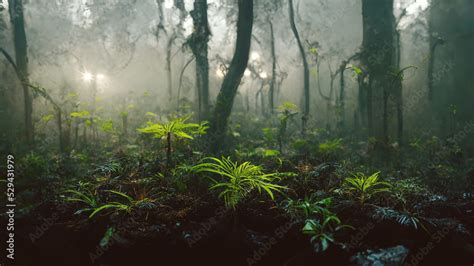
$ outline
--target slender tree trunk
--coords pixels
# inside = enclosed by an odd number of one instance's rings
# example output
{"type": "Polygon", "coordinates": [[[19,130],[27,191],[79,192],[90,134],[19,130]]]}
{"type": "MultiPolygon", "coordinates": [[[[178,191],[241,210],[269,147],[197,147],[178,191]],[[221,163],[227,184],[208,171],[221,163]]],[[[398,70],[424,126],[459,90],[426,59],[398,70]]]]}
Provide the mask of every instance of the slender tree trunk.
{"type": "Polygon", "coordinates": [[[213,117],[210,130],[211,137],[214,138],[212,149],[215,151],[219,151],[223,144],[227,128],[228,119],[231,113],[236,93],[248,63],[251,43],[251,39],[253,23],[253,0],[239,0],[238,5],[239,9],[237,25],[237,37],[234,55],[227,73],[223,81],[221,89],[218,95],[215,108],[213,113],[213,117]]]}
{"type": "Polygon", "coordinates": [[[293,0],[289,0],[289,11],[290,25],[293,33],[296,39],[303,63],[304,73],[304,86],[303,90],[304,100],[304,104],[302,122],[302,132],[305,133],[306,125],[308,118],[310,107],[310,81],[309,68],[304,47],[301,41],[295,22],[295,17],[294,13],[293,0]]]}
{"type": "Polygon", "coordinates": [[[276,79],[276,57],[275,42],[274,31],[272,22],[270,18],[268,18],[268,22],[270,27],[271,49],[272,63],[272,76],[270,81],[269,96],[269,106],[271,114],[275,113],[274,112],[274,95],[276,79]]]}
{"type": "Polygon", "coordinates": [[[62,111],[58,108],[56,111],[57,118],[57,122],[59,138],[59,149],[60,153],[64,153],[66,151],[65,140],[63,132],[62,119],[62,111]]]}
{"type": "Polygon", "coordinates": [[[208,21],[208,7],[207,0],[194,0],[194,10],[190,12],[193,19],[194,31],[188,41],[189,44],[196,60],[196,80],[198,95],[198,111],[200,119],[207,118],[209,115],[209,73],[208,50],[208,42],[211,34],[208,21]]]}
{"type": "Polygon", "coordinates": [[[74,136],[74,142],[73,146],[75,150],[77,147],[78,140],[79,136],[79,122],[76,121],[75,123],[74,136]]]}
{"type": "Polygon", "coordinates": [[[177,110],[179,113],[180,109],[181,97],[181,92],[182,84],[184,73],[187,68],[194,59],[194,57],[191,57],[186,63],[183,67],[180,74],[179,78],[179,82],[177,96],[177,110]]]}
{"type": "Polygon", "coordinates": [[[9,7],[11,20],[13,25],[14,43],[16,58],[16,64],[22,85],[23,90],[25,114],[24,120],[25,124],[25,134],[26,140],[29,145],[32,145],[34,141],[34,127],[32,118],[33,106],[33,101],[30,90],[28,86],[29,82],[27,49],[27,39],[25,30],[23,8],[23,0],[9,0],[9,7]]]}
{"type": "Polygon", "coordinates": [[[373,136],[374,135],[374,131],[373,112],[373,100],[372,102],[373,95],[373,90],[372,86],[373,86],[372,80],[369,80],[369,82],[367,88],[366,100],[367,108],[367,118],[368,132],[369,136],[373,136]]]}
{"type": "MultiPolygon", "coordinates": [[[[397,121],[397,136],[399,147],[403,146],[404,117],[403,114],[403,85],[401,79],[397,78],[395,85],[395,90],[397,121]]],[[[401,61],[401,44],[400,31],[397,29],[395,29],[396,54],[395,63],[395,69],[399,70],[401,61]]]]}
{"type": "Polygon", "coordinates": [[[121,115],[122,119],[122,141],[123,143],[127,143],[128,133],[128,114],[126,113],[124,113],[121,115]]]}
{"type": "Polygon", "coordinates": [[[346,67],[345,61],[341,66],[340,69],[340,86],[339,105],[339,109],[340,107],[339,114],[339,127],[342,132],[345,128],[345,97],[344,99],[345,93],[345,79],[344,74],[346,67]]]}
{"type": "Polygon", "coordinates": [[[160,31],[162,31],[166,34],[167,33],[164,24],[164,20],[165,20],[163,7],[164,1],[165,0],[156,0],[156,3],[158,7],[158,10],[159,22],[156,29],[155,35],[158,40],[160,36],[160,31]]]}
{"type": "Polygon", "coordinates": [[[168,40],[166,58],[166,71],[167,75],[168,93],[169,101],[171,104],[172,98],[173,87],[172,74],[172,65],[171,67],[172,59],[172,49],[175,39],[176,41],[177,35],[175,31],[170,37],[168,40]]]}
{"type": "Polygon", "coordinates": [[[382,131],[383,141],[384,143],[388,143],[389,139],[388,138],[388,104],[389,92],[387,87],[384,87],[383,90],[383,108],[382,127],[383,125],[382,131]]]}
{"type": "Polygon", "coordinates": [[[166,139],[167,143],[166,154],[167,166],[170,167],[171,167],[172,162],[171,151],[172,148],[171,143],[171,133],[167,133],[166,139]]]}
{"type": "Polygon", "coordinates": [[[434,94],[434,70],[436,55],[436,50],[439,44],[440,45],[444,43],[443,39],[437,38],[432,38],[431,43],[428,67],[428,99],[430,102],[430,104],[433,100],[434,94]]]}

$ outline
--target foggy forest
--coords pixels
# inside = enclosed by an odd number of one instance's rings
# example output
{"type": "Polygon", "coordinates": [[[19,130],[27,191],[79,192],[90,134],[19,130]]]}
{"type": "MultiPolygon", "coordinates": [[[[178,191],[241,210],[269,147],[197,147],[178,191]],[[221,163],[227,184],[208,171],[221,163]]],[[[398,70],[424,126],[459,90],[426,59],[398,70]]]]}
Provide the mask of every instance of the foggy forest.
{"type": "Polygon", "coordinates": [[[1,251],[0,265],[114,266],[119,265],[378,265],[474,265],[474,145],[474,2],[470,0],[0,0],[0,185],[2,189],[0,219],[1,251]]]}

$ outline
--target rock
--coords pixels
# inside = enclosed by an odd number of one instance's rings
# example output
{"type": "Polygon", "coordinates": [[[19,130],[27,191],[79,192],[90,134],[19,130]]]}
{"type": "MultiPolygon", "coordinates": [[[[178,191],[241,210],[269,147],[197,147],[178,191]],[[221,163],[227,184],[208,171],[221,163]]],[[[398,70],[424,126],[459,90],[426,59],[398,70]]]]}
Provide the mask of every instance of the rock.
{"type": "Polygon", "coordinates": [[[360,252],[355,255],[351,258],[351,262],[357,265],[364,266],[394,266],[403,265],[404,262],[409,252],[407,248],[401,245],[385,249],[380,249],[375,251],[371,250],[363,251],[365,252],[360,252]]]}

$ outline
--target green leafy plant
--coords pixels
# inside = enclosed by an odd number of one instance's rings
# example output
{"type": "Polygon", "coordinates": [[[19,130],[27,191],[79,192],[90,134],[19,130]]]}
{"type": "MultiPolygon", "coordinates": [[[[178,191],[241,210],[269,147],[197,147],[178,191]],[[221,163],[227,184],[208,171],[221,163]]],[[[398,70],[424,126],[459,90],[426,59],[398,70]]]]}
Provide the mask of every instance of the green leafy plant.
{"type": "Polygon", "coordinates": [[[319,199],[313,194],[309,197],[305,197],[305,199],[297,199],[299,200],[288,199],[282,202],[283,204],[283,208],[292,218],[297,219],[307,219],[315,215],[327,213],[329,212],[328,208],[333,200],[330,198],[319,199]]]}
{"type": "Polygon", "coordinates": [[[406,211],[402,212],[399,212],[390,208],[384,207],[379,207],[375,209],[374,218],[378,219],[387,220],[392,220],[403,226],[409,227],[413,227],[415,230],[422,229],[427,233],[429,233],[425,225],[426,223],[430,223],[433,225],[430,221],[420,216],[416,213],[406,211]]]}
{"type": "Polygon", "coordinates": [[[278,116],[280,123],[278,130],[278,139],[279,149],[281,153],[284,139],[285,138],[288,125],[288,121],[293,117],[299,113],[299,108],[293,103],[289,102],[285,102],[277,108],[278,116]]]}
{"type": "Polygon", "coordinates": [[[227,158],[223,157],[220,159],[214,157],[210,157],[205,159],[207,161],[194,166],[193,169],[197,172],[205,172],[217,174],[223,179],[221,180],[212,179],[213,185],[209,188],[212,190],[220,190],[219,198],[223,198],[226,206],[235,209],[238,203],[252,191],[256,189],[260,193],[263,191],[267,193],[270,198],[274,199],[274,192],[280,192],[287,188],[276,184],[274,182],[279,180],[278,174],[276,173],[265,174],[260,166],[254,165],[249,162],[245,162],[241,164],[232,161],[229,157],[227,158]]]}
{"type": "Polygon", "coordinates": [[[171,153],[172,151],[172,138],[181,139],[192,139],[196,136],[205,134],[208,127],[207,122],[195,123],[186,123],[191,118],[191,114],[183,117],[174,119],[166,123],[159,123],[147,122],[147,126],[142,128],[137,129],[139,132],[145,134],[152,134],[154,138],[160,139],[164,139],[166,142],[166,153],[167,165],[171,167],[172,159],[171,153]]]}
{"type": "Polygon", "coordinates": [[[320,143],[318,147],[319,151],[320,152],[327,155],[331,155],[343,149],[342,143],[342,139],[340,138],[338,139],[334,139],[326,141],[327,142],[320,143]]]}
{"type": "Polygon", "coordinates": [[[330,211],[329,208],[332,202],[331,198],[318,199],[317,195],[315,194],[302,200],[295,200],[289,199],[284,202],[284,208],[289,215],[294,219],[304,219],[305,221],[304,226],[302,230],[303,234],[311,236],[310,241],[315,251],[318,252],[324,251],[328,248],[330,243],[341,244],[335,240],[334,234],[335,232],[345,228],[353,228],[352,226],[343,224],[336,214],[330,211]]]}
{"type": "Polygon", "coordinates": [[[341,220],[333,213],[327,213],[320,219],[307,219],[304,226],[302,230],[304,234],[311,236],[310,241],[313,247],[316,252],[320,252],[324,251],[328,248],[330,243],[337,244],[341,244],[335,240],[334,234],[335,232],[345,228],[349,228],[353,229],[353,227],[349,225],[342,224],[341,220]]]}
{"type": "Polygon", "coordinates": [[[91,191],[87,190],[86,192],[82,192],[77,190],[66,190],[65,192],[70,194],[72,195],[68,197],[67,196],[66,201],[71,202],[78,202],[86,204],[87,206],[86,208],[82,208],[76,211],[75,214],[80,214],[84,212],[94,211],[95,209],[99,207],[98,201],[91,191]]]}
{"type": "Polygon", "coordinates": [[[119,162],[115,160],[110,160],[105,163],[98,166],[94,171],[109,178],[113,173],[117,173],[122,170],[122,166],[121,166],[120,162],[119,162]]]}
{"type": "Polygon", "coordinates": [[[406,179],[400,180],[394,182],[390,190],[390,196],[396,200],[396,202],[401,204],[405,211],[408,207],[418,202],[425,200],[431,196],[430,191],[426,187],[422,185],[419,179],[415,178],[410,178],[406,179]]]}
{"type": "Polygon", "coordinates": [[[363,205],[367,200],[371,198],[376,194],[382,192],[388,192],[391,185],[387,182],[379,181],[379,176],[380,172],[376,172],[369,176],[367,176],[363,173],[359,173],[353,174],[354,177],[345,178],[344,182],[345,188],[349,191],[355,193],[361,205],[363,205]]]}
{"type": "Polygon", "coordinates": [[[88,206],[79,210],[74,213],[76,214],[80,214],[84,212],[91,212],[89,215],[89,219],[93,218],[96,215],[101,212],[106,210],[121,211],[129,213],[135,208],[152,208],[156,206],[153,199],[148,198],[144,198],[136,200],[126,194],[125,193],[113,190],[107,190],[104,192],[108,192],[120,197],[125,203],[118,201],[113,201],[100,205],[97,199],[93,196],[91,192],[83,193],[79,191],[73,190],[68,190],[65,192],[73,194],[73,196],[66,199],[68,201],[85,203],[88,206]]]}

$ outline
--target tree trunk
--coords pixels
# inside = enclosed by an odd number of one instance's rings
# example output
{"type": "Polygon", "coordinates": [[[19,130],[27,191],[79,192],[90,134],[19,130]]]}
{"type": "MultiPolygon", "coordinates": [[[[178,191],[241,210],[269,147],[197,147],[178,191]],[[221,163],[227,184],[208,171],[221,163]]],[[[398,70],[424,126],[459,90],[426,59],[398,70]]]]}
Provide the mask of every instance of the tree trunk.
{"type": "Polygon", "coordinates": [[[58,107],[56,110],[57,122],[59,138],[59,150],[61,154],[65,152],[66,152],[65,140],[62,123],[62,112],[58,107]]]}
{"type": "Polygon", "coordinates": [[[431,84],[431,98],[432,114],[438,122],[439,131],[445,137],[454,137],[456,144],[462,147],[467,151],[472,151],[474,146],[474,131],[465,129],[471,127],[473,116],[473,107],[474,92],[472,88],[473,69],[471,64],[474,60],[474,36],[473,32],[474,18],[472,12],[474,8],[474,0],[460,0],[452,1],[432,0],[430,11],[430,33],[435,36],[431,41],[432,54],[431,84]],[[463,137],[457,137],[463,132],[463,137]]]}
{"type": "Polygon", "coordinates": [[[231,113],[235,96],[239,85],[243,76],[248,63],[251,43],[251,39],[253,23],[253,0],[239,0],[238,5],[239,9],[237,25],[237,37],[234,55],[227,73],[223,81],[221,89],[218,95],[215,108],[213,113],[213,117],[210,130],[211,137],[214,138],[212,149],[215,151],[219,151],[223,144],[227,128],[228,119],[231,113]]]}
{"type": "Polygon", "coordinates": [[[32,118],[33,106],[33,101],[30,90],[28,86],[29,82],[27,49],[27,40],[24,23],[23,6],[23,0],[9,0],[9,6],[11,21],[13,25],[14,39],[14,43],[16,58],[16,64],[22,85],[23,90],[25,114],[24,120],[25,124],[25,132],[26,142],[30,145],[32,145],[34,141],[34,127],[32,118]]]}
{"type": "MultiPolygon", "coordinates": [[[[404,128],[403,105],[403,91],[402,93],[403,88],[402,79],[397,77],[395,84],[396,111],[397,115],[397,138],[399,146],[403,146],[403,135],[404,128]]],[[[401,42],[400,31],[397,29],[395,29],[395,42],[396,46],[395,69],[400,70],[401,54],[401,42]]]]}
{"type": "Polygon", "coordinates": [[[344,61],[340,68],[340,86],[339,105],[339,109],[340,107],[339,114],[339,129],[344,132],[345,126],[345,97],[344,99],[345,93],[345,80],[344,73],[346,68],[346,64],[344,61]]]}
{"type": "Polygon", "coordinates": [[[185,71],[190,64],[194,59],[194,57],[191,57],[185,64],[182,69],[179,78],[179,82],[177,94],[177,112],[181,111],[180,110],[181,96],[181,91],[183,78],[185,71]]]}
{"type": "Polygon", "coordinates": [[[270,81],[269,96],[269,103],[270,113],[273,114],[274,112],[274,94],[276,79],[276,57],[275,42],[274,31],[272,22],[270,18],[268,18],[268,22],[270,27],[271,49],[272,63],[272,76],[270,81]]]}
{"type": "Polygon", "coordinates": [[[171,148],[172,150],[171,143],[171,133],[167,133],[166,139],[167,143],[166,152],[166,156],[167,166],[170,167],[171,167],[172,162],[171,153],[171,148]]]}
{"type": "Polygon", "coordinates": [[[121,115],[122,119],[122,143],[127,143],[128,135],[128,113],[124,113],[121,115]]]}
{"type": "Polygon", "coordinates": [[[387,106],[392,84],[390,72],[393,68],[394,52],[394,29],[393,0],[362,0],[363,26],[363,40],[361,61],[368,71],[369,77],[369,84],[367,94],[369,133],[371,136],[375,136],[378,140],[386,141],[388,138],[388,123],[388,110],[387,106]],[[382,117],[373,115],[373,104],[379,104],[382,102],[382,107],[384,111],[382,117]]]}
{"type": "Polygon", "coordinates": [[[194,10],[190,12],[193,19],[194,30],[188,42],[196,59],[196,80],[198,95],[198,111],[200,120],[209,116],[209,73],[208,50],[208,43],[211,33],[209,28],[207,11],[208,7],[207,0],[194,0],[194,10]]]}
{"type": "Polygon", "coordinates": [[[169,101],[171,104],[172,98],[173,85],[172,76],[172,65],[171,67],[172,59],[172,49],[175,39],[176,41],[177,35],[175,31],[170,37],[168,40],[167,46],[166,61],[166,69],[167,75],[168,93],[169,101]]]}
{"type": "Polygon", "coordinates": [[[295,22],[295,18],[293,4],[293,0],[289,0],[289,11],[290,25],[293,33],[296,39],[301,56],[303,62],[304,74],[304,86],[303,90],[304,100],[304,104],[302,122],[302,132],[305,133],[306,125],[308,118],[310,106],[310,79],[308,62],[307,62],[305,50],[301,41],[295,22]]]}

